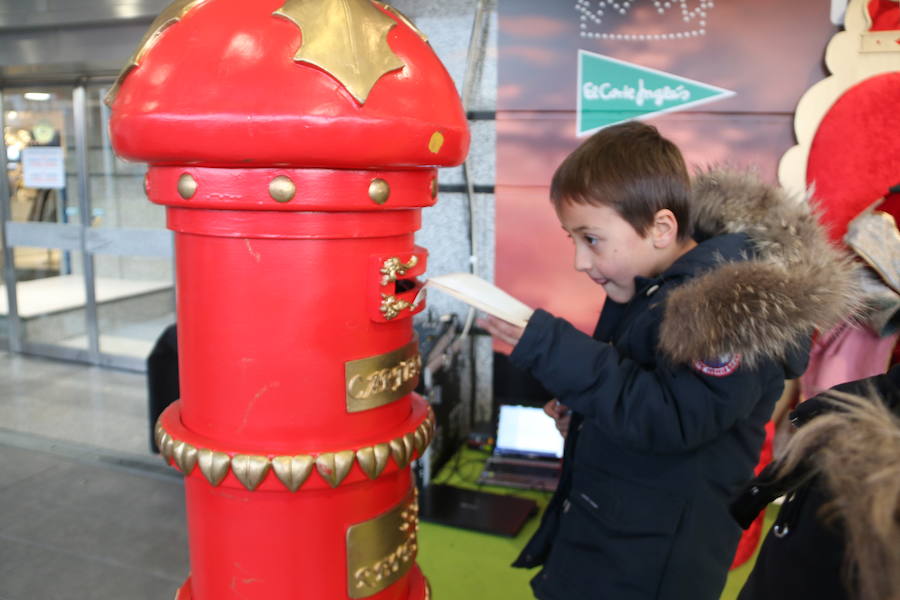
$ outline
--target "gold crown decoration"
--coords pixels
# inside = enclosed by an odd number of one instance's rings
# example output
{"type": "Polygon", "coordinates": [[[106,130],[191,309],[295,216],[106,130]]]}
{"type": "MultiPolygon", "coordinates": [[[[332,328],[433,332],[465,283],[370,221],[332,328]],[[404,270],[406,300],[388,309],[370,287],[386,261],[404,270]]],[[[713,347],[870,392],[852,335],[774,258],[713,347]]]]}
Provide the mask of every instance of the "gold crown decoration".
{"type": "Polygon", "coordinates": [[[575,10],[580,20],[580,37],[588,39],[639,41],[688,39],[705,35],[709,21],[709,15],[714,7],[714,0],[575,0],[575,10]],[[644,30],[639,33],[631,32],[636,23],[644,30]],[[628,33],[617,32],[621,28],[629,29],[628,33]]]}

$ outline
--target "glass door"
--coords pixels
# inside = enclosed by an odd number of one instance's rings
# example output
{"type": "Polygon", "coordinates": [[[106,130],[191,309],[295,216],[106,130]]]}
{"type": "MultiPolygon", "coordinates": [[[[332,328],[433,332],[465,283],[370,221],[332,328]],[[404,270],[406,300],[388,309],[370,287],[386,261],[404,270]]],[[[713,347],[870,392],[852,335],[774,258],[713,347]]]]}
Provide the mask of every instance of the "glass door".
{"type": "Polygon", "coordinates": [[[108,109],[103,102],[109,83],[60,87],[47,86],[5,89],[0,97],[8,177],[0,180],[0,214],[3,224],[3,284],[0,296],[0,334],[9,350],[143,371],[151,348],[165,327],[175,322],[172,234],[165,228],[165,210],[147,201],[143,187],[146,165],[128,163],[114,156],[107,133],[108,109]]]}
{"type": "Polygon", "coordinates": [[[10,349],[78,360],[89,360],[91,351],[88,332],[87,297],[83,274],[85,266],[75,144],[75,118],[72,87],[42,86],[22,89],[7,89],[2,92],[2,111],[7,170],[2,197],[4,228],[4,285],[0,300],[0,315],[8,332],[10,349]]]}

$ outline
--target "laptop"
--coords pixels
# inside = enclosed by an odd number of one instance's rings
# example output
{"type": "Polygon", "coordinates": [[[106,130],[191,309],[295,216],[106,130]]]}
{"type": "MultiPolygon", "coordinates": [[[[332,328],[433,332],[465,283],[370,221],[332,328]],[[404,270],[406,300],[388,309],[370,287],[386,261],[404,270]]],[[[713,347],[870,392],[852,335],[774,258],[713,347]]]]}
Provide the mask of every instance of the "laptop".
{"type": "Polygon", "coordinates": [[[514,537],[530,517],[539,511],[535,500],[462,488],[443,484],[432,484],[425,487],[419,497],[419,518],[424,521],[499,535],[514,537]]]}
{"type": "Polygon", "coordinates": [[[478,482],[484,484],[536,490],[553,491],[557,487],[561,472],[561,461],[563,454],[564,439],[556,429],[554,421],[544,413],[541,407],[504,404],[499,407],[497,423],[496,443],[492,454],[487,461],[478,482]]]}

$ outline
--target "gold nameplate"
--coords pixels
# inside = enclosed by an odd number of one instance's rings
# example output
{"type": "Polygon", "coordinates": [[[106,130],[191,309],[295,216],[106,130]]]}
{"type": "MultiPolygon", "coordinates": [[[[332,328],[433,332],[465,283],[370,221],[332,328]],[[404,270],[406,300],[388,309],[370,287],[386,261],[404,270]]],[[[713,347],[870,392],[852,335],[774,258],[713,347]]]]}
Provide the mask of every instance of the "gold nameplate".
{"type": "Polygon", "coordinates": [[[350,598],[364,598],[380,592],[404,576],[415,561],[417,550],[418,506],[414,488],[399,505],[388,512],[368,521],[353,525],[347,530],[348,592],[350,598]]]}
{"type": "Polygon", "coordinates": [[[346,404],[348,413],[359,412],[379,407],[395,401],[410,393],[417,385],[421,368],[421,358],[419,354],[417,339],[403,347],[386,354],[345,362],[346,404]]]}

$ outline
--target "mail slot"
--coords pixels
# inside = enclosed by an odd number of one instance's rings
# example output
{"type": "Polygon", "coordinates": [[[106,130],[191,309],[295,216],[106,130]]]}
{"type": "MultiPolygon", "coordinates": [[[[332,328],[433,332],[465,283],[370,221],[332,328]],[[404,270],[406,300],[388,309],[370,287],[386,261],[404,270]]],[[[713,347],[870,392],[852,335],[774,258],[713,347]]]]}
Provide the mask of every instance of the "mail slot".
{"type": "Polygon", "coordinates": [[[392,6],[370,0],[299,2],[295,0],[177,0],[156,19],[109,95],[111,140],[122,158],[149,163],[145,184],[148,199],[167,208],[167,225],[175,234],[181,399],[163,413],[155,430],[164,459],[184,474],[191,574],[178,592],[177,599],[421,599],[429,596],[427,582],[415,564],[417,505],[408,462],[421,454],[433,435],[433,416],[425,401],[413,393],[421,366],[411,318],[425,306],[412,303],[427,265],[427,251],[414,243],[422,209],[436,202],[438,167],[460,164],[470,144],[466,120],[453,82],[420,31],[392,6]]]}

